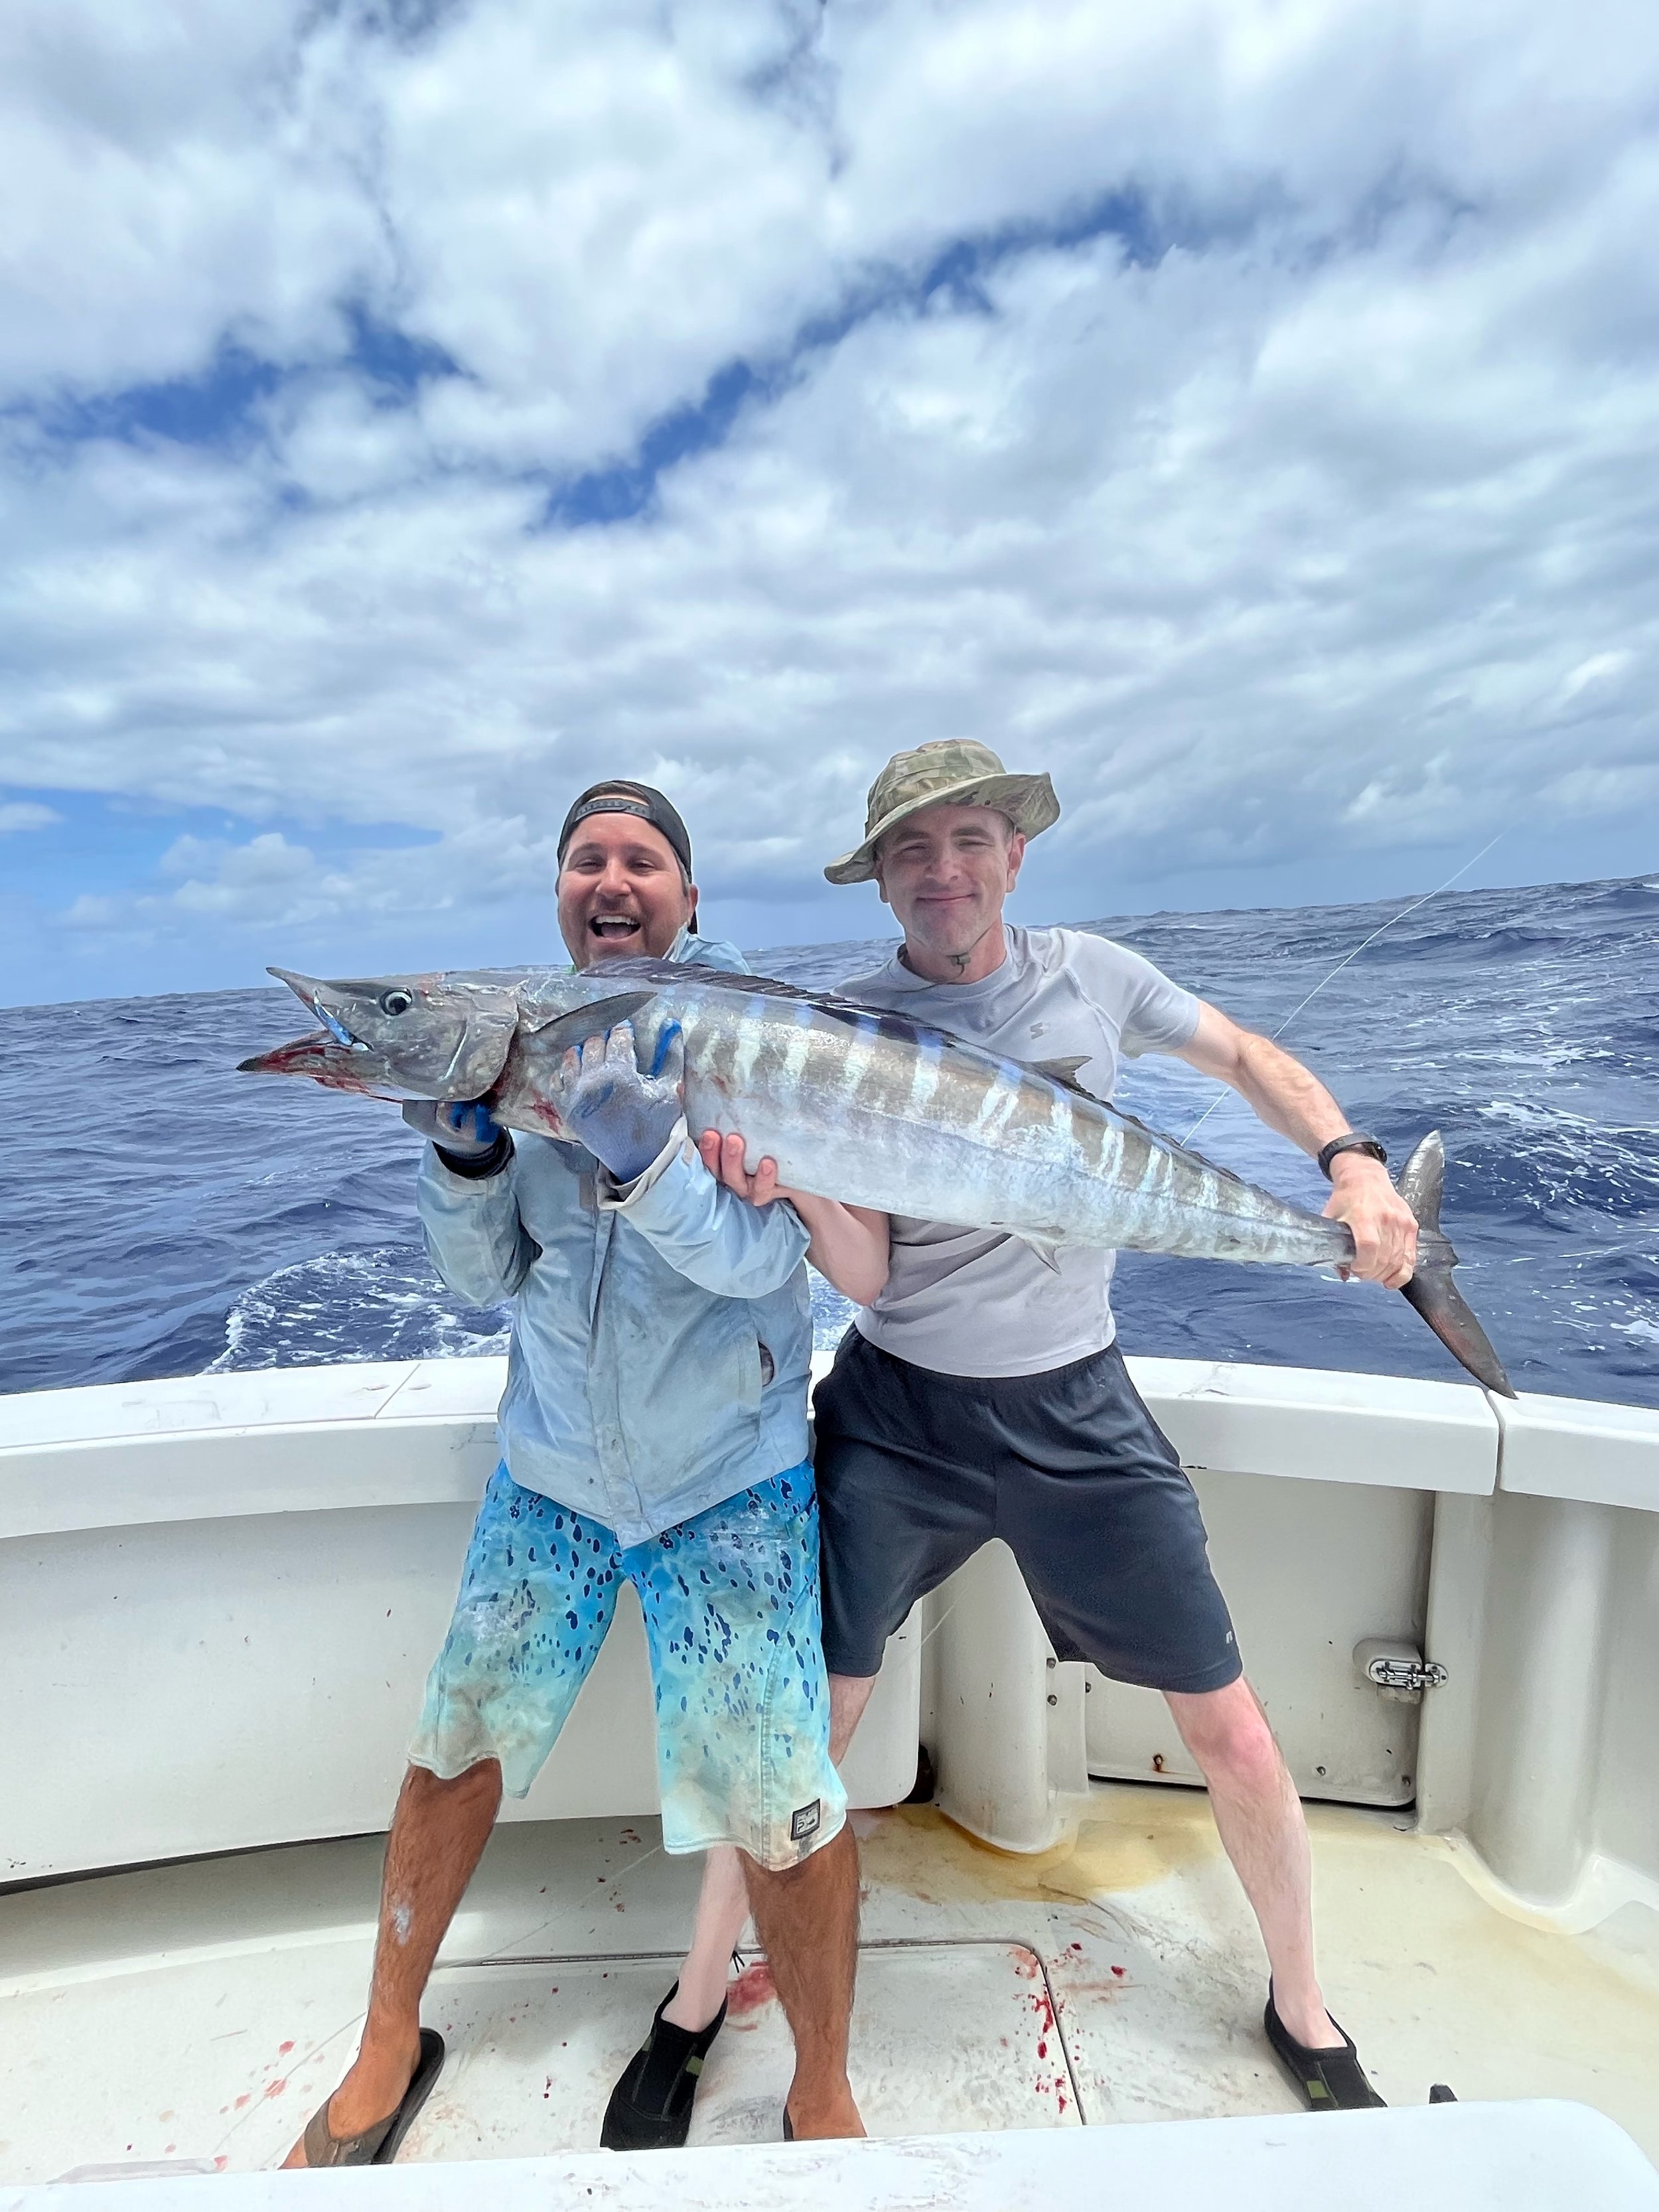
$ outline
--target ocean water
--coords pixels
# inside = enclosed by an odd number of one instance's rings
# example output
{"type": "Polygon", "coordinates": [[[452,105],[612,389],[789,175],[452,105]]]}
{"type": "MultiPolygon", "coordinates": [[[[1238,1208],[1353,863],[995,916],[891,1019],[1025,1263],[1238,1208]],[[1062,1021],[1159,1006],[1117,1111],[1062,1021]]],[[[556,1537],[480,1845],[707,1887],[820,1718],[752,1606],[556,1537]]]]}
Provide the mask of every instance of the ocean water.
{"type": "MultiPolygon", "coordinates": [[[[491,1352],[505,1347],[506,1313],[465,1309],[439,1285],[419,1245],[410,1189],[418,1147],[392,1106],[233,1073],[236,1060],[308,1026],[290,994],[274,989],[0,1010],[0,1391],[13,1392],[234,1368],[491,1352]]],[[[1399,1159],[1425,1129],[1441,1128],[1449,1157],[1444,1224],[1466,1261],[1461,1279],[1520,1389],[1659,1406],[1659,881],[1636,880],[1444,894],[1401,921],[1327,983],[1284,1036],[1399,1159]]],[[[1456,1378],[1462,1373],[1397,1295],[1316,1273],[1125,1255],[1115,1299],[1128,1351],[1456,1378]]],[[[1240,1018],[1269,1032],[1405,899],[1388,904],[1106,919],[1078,926],[1121,939],[1240,1018]]],[[[1212,1157],[1317,1206],[1327,1191],[1310,1163],[1225,1093],[1198,1140],[1212,1157]]],[[[1121,1101],[1158,1127],[1183,1137],[1218,1091],[1177,1061],[1152,1056],[1128,1065],[1121,1101]]],[[[762,952],[753,964],[789,980],[827,984],[873,965],[889,948],[880,942],[762,952]]],[[[814,1279],[820,1340],[839,1334],[849,1309],[814,1279]]]]}

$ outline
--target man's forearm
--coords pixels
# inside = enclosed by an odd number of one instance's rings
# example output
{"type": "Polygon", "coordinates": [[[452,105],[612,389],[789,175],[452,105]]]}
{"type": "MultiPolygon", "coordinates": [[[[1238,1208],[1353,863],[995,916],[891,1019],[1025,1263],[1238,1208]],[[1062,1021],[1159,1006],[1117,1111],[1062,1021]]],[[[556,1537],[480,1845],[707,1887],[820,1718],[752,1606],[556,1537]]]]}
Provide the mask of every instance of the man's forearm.
{"type": "Polygon", "coordinates": [[[862,1307],[872,1304],[885,1284],[890,1265],[890,1230],[888,1215],[791,1190],[786,1194],[811,1235],[806,1258],[844,1296],[862,1307]]]}
{"type": "Polygon", "coordinates": [[[1268,1039],[1246,1033],[1239,1045],[1237,1067],[1230,1080],[1261,1119],[1311,1155],[1316,1155],[1325,1144],[1350,1129],[1349,1120],[1334,1097],[1309,1069],[1268,1039]]]}

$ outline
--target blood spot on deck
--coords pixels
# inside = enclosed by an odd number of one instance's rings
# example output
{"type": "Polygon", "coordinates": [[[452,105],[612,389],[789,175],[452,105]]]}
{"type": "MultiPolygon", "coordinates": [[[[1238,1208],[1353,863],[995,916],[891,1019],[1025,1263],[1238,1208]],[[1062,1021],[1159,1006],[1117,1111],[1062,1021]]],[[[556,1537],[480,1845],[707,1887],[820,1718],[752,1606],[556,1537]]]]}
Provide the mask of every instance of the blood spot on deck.
{"type": "Polygon", "coordinates": [[[287,2077],[280,2077],[267,2085],[263,2095],[268,2100],[276,2098],[285,2093],[288,2084],[287,2077]]]}
{"type": "Polygon", "coordinates": [[[293,2039],[283,2041],[279,2045],[279,2056],[285,2056],[293,2051],[296,2045],[293,2039]]]}
{"type": "Polygon", "coordinates": [[[727,2022],[733,2024],[755,2024],[750,2017],[776,2001],[777,1992],[769,1966],[763,1960],[746,1968],[727,1988],[727,2022]]]}

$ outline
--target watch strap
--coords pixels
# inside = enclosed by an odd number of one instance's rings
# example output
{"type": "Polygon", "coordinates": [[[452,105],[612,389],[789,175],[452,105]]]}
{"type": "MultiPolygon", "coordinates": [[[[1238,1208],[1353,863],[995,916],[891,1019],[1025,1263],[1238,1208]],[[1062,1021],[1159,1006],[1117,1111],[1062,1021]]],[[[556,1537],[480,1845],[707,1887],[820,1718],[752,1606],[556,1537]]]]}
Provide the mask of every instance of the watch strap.
{"type": "Polygon", "coordinates": [[[1331,1164],[1334,1158],[1346,1152],[1359,1152],[1386,1167],[1388,1155],[1378,1139],[1366,1133],[1350,1131],[1331,1140],[1321,1148],[1316,1157],[1319,1170],[1328,1181],[1331,1179],[1331,1164]]]}

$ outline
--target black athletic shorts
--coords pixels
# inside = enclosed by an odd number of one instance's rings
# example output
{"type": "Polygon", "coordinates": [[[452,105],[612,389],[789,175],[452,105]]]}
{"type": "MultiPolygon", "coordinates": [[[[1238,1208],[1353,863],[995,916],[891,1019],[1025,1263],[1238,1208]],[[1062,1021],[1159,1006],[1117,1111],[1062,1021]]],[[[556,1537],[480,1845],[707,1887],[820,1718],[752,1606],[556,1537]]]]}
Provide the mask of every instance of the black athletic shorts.
{"type": "Polygon", "coordinates": [[[851,1328],[814,1397],[824,1653],[830,1673],[866,1677],[878,1671],[886,1641],[916,1602],[994,1536],[1009,1544],[1059,1658],[1091,1661],[1109,1677],[1163,1690],[1197,1693],[1225,1686],[1243,1671],[1227,1608],[1210,1568],[1200,1506],[1176,1454],[1135,1390],[1115,1346],[1073,1364],[1033,1376],[987,1380],[937,1373],[882,1352],[851,1328]]]}

